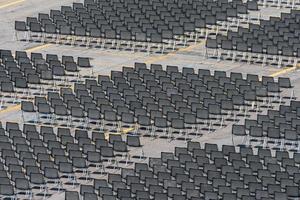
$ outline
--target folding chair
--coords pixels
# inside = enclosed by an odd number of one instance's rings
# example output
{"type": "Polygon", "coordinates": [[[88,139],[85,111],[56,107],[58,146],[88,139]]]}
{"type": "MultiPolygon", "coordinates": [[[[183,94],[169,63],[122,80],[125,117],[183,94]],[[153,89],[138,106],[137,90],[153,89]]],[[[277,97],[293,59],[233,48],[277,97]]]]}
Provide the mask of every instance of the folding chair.
{"type": "Polygon", "coordinates": [[[167,119],[165,118],[159,117],[155,117],[154,120],[154,124],[152,125],[151,136],[155,136],[154,137],[156,136],[156,132],[161,131],[163,135],[169,134],[167,132],[168,125],[167,123],[167,119]]]}
{"type": "Polygon", "coordinates": [[[65,200],[79,200],[79,196],[78,192],[74,191],[65,191],[65,200]]]}
{"type": "Polygon", "coordinates": [[[0,194],[2,198],[9,198],[14,199],[16,198],[16,194],[15,193],[14,188],[11,184],[5,185],[6,184],[2,185],[1,183],[0,188],[0,194]]]}

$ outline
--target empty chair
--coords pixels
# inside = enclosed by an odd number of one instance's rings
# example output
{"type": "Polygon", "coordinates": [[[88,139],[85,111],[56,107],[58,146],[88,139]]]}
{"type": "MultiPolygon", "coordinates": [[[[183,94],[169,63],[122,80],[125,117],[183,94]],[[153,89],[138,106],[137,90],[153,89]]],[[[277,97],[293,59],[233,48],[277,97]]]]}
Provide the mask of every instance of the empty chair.
{"type": "Polygon", "coordinates": [[[83,199],[86,200],[97,200],[98,199],[97,194],[93,193],[89,193],[87,192],[83,194],[83,199]]]}
{"type": "Polygon", "coordinates": [[[65,194],[65,200],[79,200],[79,196],[78,192],[74,191],[66,191],[65,194]]]}
{"type": "Polygon", "coordinates": [[[10,198],[14,199],[15,198],[15,194],[14,187],[12,185],[8,184],[0,184],[0,194],[1,198],[5,199],[6,198],[10,198]]]}
{"type": "Polygon", "coordinates": [[[113,147],[114,151],[123,152],[127,152],[128,150],[127,151],[127,146],[125,142],[123,141],[116,141],[113,143],[113,147]]]}
{"type": "Polygon", "coordinates": [[[242,136],[246,136],[246,132],[245,127],[244,125],[240,125],[234,124],[232,127],[232,133],[233,135],[242,136]]]}
{"type": "Polygon", "coordinates": [[[91,67],[89,58],[83,57],[78,57],[77,62],[78,66],[81,67],[91,67]]]}
{"type": "Polygon", "coordinates": [[[216,144],[206,143],[204,148],[205,150],[205,152],[210,153],[213,151],[218,151],[218,146],[216,144]]]}
{"type": "Polygon", "coordinates": [[[21,104],[21,110],[25,112],[34,112],[35,111],[34,106],[32,102],[22,101],[21,104]]]}
{"type": "Polygon", "coordinates": [[[140,138],[137,136],[133,136],[127,135],[127,139],[126,142],[128,146],[136,147],[140,147],[141,146],[140,142],[140,138]]]}
{"type": "Polygon", "coordinates": [[[286,88],[291,88],[291,83],[289,78],[279,77],[278,80],[279,87],[286,88]]]}

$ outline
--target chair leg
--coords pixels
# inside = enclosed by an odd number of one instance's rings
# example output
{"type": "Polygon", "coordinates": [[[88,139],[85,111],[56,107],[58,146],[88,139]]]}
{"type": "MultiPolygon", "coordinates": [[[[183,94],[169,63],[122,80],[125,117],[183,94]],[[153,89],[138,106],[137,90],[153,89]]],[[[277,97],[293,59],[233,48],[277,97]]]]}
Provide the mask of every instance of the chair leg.
{"type": "Polygon", "coordinates": [[[224,119],[222,115],[220,125],[220,130],[222,128],[224,123],[224,119]]]}
{"type": "Polygon", "coordinates": [[[300,142],[298,140],[297,142],[297,146],[298,144],[297,151],[299,154],[300,152],[300,142]]]}
{"type": "Polygon", "coordinates": [[[290,100],[295,99],[295,91],[293,90],[291,91],[290,100]]]}
{"type": "Polygon", "coordinates": [[[208,131],[210,134],[211,130],[212,126],[213,126],[213,122],[211,120],[209,123],[208,131]]]}
{"type": "Polygon", "coordinates": [[[251,146],[251,137],[249,136],[245,136],[245,141],[246,139],[245,144],[247,147],[251,146]]]}

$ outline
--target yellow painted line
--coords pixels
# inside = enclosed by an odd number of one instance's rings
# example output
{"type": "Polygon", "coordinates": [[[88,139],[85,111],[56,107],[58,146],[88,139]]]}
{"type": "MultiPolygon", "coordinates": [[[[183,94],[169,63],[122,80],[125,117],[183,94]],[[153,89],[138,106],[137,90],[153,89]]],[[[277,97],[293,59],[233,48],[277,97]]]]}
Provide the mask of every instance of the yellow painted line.
{"type": "Polygon", "coordinates": [[[106,141],[107,140],[109,140],[109,135],[117,135],[126,134],[131,131],[135,129],[135,128],[134,129],[133,127],[124,129],[120,132],[106,132],[104,133],[106,141]]]}
{"type": "Polygon", "coordinates": [[[176,55],[177,52],[184,52],[192,50],[197,47],[198,47],[205,42],[204,41],[204,40],[196,44],[183,48],[181,48],[173,52],[169,53],[165,55],[152,57],[146,60],[145,62],[146,64],[150,64],[155,62],[163,60],[175,55],[176,55]]]}
{"type": "Polygon", "coordinates": [[[5,114],[10,112],[17,111],[21,110],[21,105],[19,104],[17,105],[12,106],[5,108],[7,109],[0,110],[0,114],[5,114]]]}
{"type": "Polygon", "coordinates": [[[122,132],[123,134],[127,134],[129,132],[134,130],[135,128],[130,127],[132,128],[123,129],[122,132]]]}
{"type": "Polygon", "coordinates": [[[285,67],[285,68],[274,73],[269,76],[274,77],[276,77],[280,75],[285,74],[289,72],[293,71],[297,69],[297,67],[285,67]]]}
{"type": "Polygon", "coordinates": [[[49,47],[53,45],[54,44],[43,44],[41,45],[24,50],[28,53],[32,53],[30,52],[41,50],[49,47]]]}
{"type": "Polygon", "coordinates": [[[107,140],[109,140],[109,136],[112,135],[119,135],[122,133],[114,132],[108,132],[104,133],[106,141],[107,140]]]}
{"type": "Polygon", "coordinates": [[[107,131],[105,134],[104,132],[105,140],[107,140],[108,142],[109,138],[109,133],[107,131]]]}
{"type": "Polygon", "coordinates": [[[25,0],[18,0],[16,1],[15,1],[3,4],[0,5],[0,9],[6,8],[12,6],[19,4],[23,2],[25,2],[25,0]]]}

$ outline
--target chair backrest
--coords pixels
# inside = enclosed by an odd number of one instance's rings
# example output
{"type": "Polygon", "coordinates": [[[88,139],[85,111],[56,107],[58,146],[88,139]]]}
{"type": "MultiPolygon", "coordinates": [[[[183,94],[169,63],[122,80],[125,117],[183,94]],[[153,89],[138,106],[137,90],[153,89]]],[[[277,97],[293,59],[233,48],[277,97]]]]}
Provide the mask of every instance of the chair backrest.
{"type": "Polygon", "coordinates": [[[233,135],[242,136],[246,136],[246,132],[245,127],[246,126],[242,125],[233,124],[232,127],[232,133],[233,135]]]}

